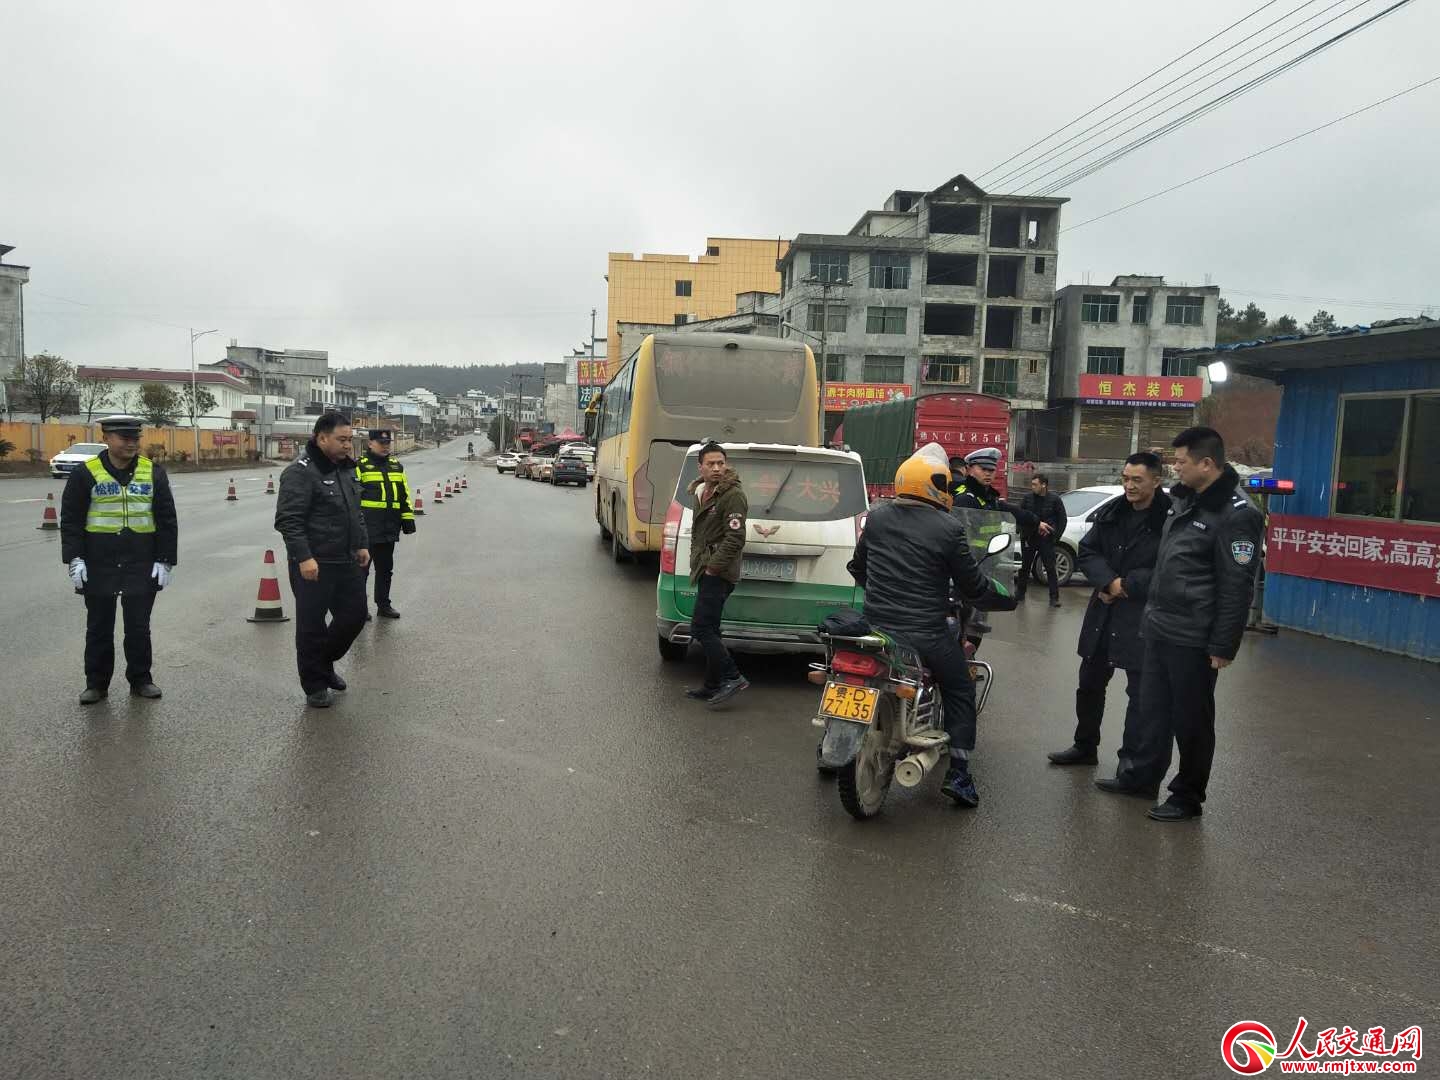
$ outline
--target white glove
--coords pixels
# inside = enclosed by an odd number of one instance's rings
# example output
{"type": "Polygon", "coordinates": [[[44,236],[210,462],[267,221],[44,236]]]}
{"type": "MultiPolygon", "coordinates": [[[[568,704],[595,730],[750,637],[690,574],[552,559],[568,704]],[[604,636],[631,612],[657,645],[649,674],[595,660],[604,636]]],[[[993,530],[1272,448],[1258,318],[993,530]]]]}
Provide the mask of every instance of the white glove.
{"type": "Polygon", "coordinates": [[[171,566],[162,562],[154,562],[152,569],[152,578],[156,584],[157,590],[162,590],[169,584],[172,575],[171,566]]]}
{"type": "Polygon", "coordinates": [[[68,565],[68,575],[75,589],[82,589],[88,580],[88,574],[86,564],[83,558],[75,557],[68,565]]]}

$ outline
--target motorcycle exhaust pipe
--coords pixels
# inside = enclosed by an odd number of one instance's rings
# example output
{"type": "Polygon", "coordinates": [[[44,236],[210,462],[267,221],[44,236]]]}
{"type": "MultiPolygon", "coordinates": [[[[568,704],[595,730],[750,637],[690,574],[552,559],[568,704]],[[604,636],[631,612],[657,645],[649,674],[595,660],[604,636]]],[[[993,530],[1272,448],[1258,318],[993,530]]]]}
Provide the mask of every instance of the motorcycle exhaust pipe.
{"type": "Polygon", "coordinates": [[[937,746],[913,753],[900,761],[895,767],[895,779],[902,787],[911,788],[918,786],[935,767],[942,753],[942,748],[937,746]]]}

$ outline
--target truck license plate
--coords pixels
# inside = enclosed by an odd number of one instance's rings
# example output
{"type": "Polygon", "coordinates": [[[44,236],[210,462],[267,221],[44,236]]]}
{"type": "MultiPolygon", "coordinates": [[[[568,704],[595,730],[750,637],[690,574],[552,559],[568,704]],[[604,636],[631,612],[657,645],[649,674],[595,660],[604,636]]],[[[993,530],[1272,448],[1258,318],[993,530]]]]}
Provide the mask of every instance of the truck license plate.
{"type": "Polygon", "coordinates": [[[854,686],[833,682],[826,683],[822,700],[821,711],[824,715],[868,724],[872,722],[878,695],[877,690],[870,687],[854,686]]]}

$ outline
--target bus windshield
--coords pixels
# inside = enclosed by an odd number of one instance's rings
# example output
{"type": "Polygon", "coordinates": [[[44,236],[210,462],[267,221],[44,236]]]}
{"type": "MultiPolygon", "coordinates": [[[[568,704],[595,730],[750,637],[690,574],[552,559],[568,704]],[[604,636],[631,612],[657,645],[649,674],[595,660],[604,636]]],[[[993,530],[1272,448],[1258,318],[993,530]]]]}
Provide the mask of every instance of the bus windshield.
{"type": "Polygon", "coordinates": [[[793,416],[799,408],[804,384],[804,353],[692,347],[663,344],[656,347],[655,374],[657,395],[663,411],[680,414],[742,412],[781,417],[793,416]]]}

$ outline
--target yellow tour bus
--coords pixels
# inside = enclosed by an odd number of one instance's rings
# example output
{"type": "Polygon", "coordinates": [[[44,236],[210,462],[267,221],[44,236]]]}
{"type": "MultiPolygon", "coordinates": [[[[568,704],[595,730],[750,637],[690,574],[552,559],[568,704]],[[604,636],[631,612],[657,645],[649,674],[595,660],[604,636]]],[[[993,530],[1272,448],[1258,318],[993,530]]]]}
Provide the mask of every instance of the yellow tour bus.
{"type": "Polygon", "coordinates": [[[705,440],[817,446],[820,438],[817,372],[812,350],[801,342],[742,335],[697,332],[652,334],[626,359],[603,389],[595,404],[595,514],[602,538],[609,542],[616,562],[634,553],[661,550],[664,524],[688,447],[705,440]]]}

